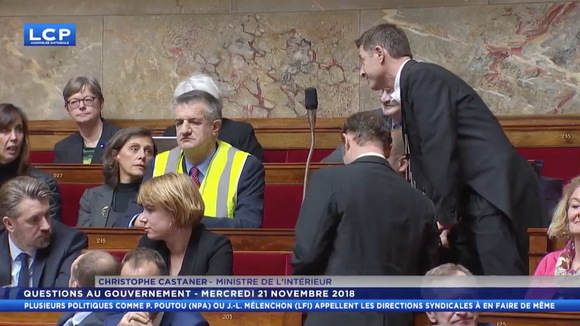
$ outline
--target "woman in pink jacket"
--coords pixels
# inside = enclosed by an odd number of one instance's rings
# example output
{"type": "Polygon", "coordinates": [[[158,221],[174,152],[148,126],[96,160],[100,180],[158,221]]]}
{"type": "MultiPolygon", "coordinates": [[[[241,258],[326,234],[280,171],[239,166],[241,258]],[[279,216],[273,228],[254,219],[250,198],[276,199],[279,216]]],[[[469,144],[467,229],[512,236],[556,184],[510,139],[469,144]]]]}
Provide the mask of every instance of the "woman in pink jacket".
{"type": "Polygon", "coordinates": [[[548,275],[552,276],[573,275],[580,274],[580,176],[575,178],[564,188],[563,195],[554,212],[554,215],[548,230],[548,236],[551,238],[559,238],[567,240],[564,250],[552,252],[546,255],[541,261],[535,271],[534,276],[548,275]]]}

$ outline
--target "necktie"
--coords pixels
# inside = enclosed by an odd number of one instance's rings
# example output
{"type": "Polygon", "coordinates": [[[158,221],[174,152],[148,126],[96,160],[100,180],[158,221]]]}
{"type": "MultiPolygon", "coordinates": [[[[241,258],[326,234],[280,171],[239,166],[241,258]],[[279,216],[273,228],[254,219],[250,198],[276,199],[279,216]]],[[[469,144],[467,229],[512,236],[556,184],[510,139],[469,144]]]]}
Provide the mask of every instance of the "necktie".
{"type": "Polygon", "coordinates": [[[189,174],[192,178],[195,183],[198,187],[200,186],[199,173],[199,169],[195,168],[197,167],[192,167],[189,172],[189,174]]]}
{"type": "Polygon", "coordinates": [[[22,252],[17,258],[17,260],[19,260],[21,264],[20,271],[18,277],[18,287],[30,287],[30,280],[29,259],[29,255],[26,253],[22,252]]]}

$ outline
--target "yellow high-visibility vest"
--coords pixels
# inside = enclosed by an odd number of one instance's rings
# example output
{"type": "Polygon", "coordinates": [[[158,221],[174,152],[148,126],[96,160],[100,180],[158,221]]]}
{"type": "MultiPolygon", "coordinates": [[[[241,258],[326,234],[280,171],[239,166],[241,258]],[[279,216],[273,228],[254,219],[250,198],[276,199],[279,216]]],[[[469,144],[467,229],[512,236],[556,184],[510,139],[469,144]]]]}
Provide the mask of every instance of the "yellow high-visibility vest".
{"type": "MultiPolygon", "coordinates": [[[[238,185],[241,174],[247,158],[250,154],[239,150],[232,146],[228,143],[217,140],[218,146],[209,166],[208,170],[200,186],[200,192],[205,205],[204,215],[210,217],[224,217],[233,218],[233,214],[236,206],[238,185]]],[[[154,177],[173,172],[180,173],[187,173],[190,171],[183,171],[184,152],[178,147],[161,153],[155,157],[153,176],[154,177]]]]}

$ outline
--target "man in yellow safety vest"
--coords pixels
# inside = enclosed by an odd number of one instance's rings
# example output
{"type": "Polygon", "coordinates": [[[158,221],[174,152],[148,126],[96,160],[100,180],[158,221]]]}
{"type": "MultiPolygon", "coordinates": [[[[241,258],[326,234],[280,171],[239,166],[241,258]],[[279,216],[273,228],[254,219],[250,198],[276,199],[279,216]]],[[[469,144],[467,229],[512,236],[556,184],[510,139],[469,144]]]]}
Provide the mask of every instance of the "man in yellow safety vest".
{"type": "MultiPolygon", "coordinates": [[[[222,121],[222,102],[207,91],[194,90],[175,97],[173,106],[177,136],[178,147],[158,154],[148,167],[143,181],[169,172],[187,173],[198,186],[205,204],[205,210],[202,222],[207,228],[260,228],[262,224],[265,186],[265,171],[262,163],[253,156],[217,139],[222,121]]],[[[128,209],[126,217],[118,220],[114,227],[140,226],[138,216],[143,209],[133,202],[128,209]]]]}

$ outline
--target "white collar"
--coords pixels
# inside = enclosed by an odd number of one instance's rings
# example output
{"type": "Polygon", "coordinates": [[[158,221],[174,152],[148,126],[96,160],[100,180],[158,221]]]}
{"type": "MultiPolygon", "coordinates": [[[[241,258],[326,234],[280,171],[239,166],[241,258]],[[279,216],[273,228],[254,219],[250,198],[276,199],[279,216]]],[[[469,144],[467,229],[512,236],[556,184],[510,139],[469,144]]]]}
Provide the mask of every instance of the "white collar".
{"type": "Polygon", "coordinates": [[[408,62],[412,59],[406,59],[400,67],[396,75],[394,85],[394,89],[392,95],[400,104],[401,102],[401,96],[400,81],[401,75],[403,68],[407,62],[408,62]]]}
{"type": "Polygon", "coordinates": [[[369,153],[365,153],[358,156],[355,160],[356,160],[363,157],[367,156],[371,156],[380,157],[386,160],[385,156],[382,154],[371,152],[367,152],[369,153]]]}
{"type": "MultiPolygon", "coordinates": [[[[14,262],[22,252],[26,251],[21,250],[13,241],[11,235],[8,236],[9,240],[9,247],[12,260],[14,262]]],[[[32,250],[34,251],[27,251],[25,252],[30,256],[29,263],[33,261],[35,257],[36,251],[37,250],[32,250]]]]}

